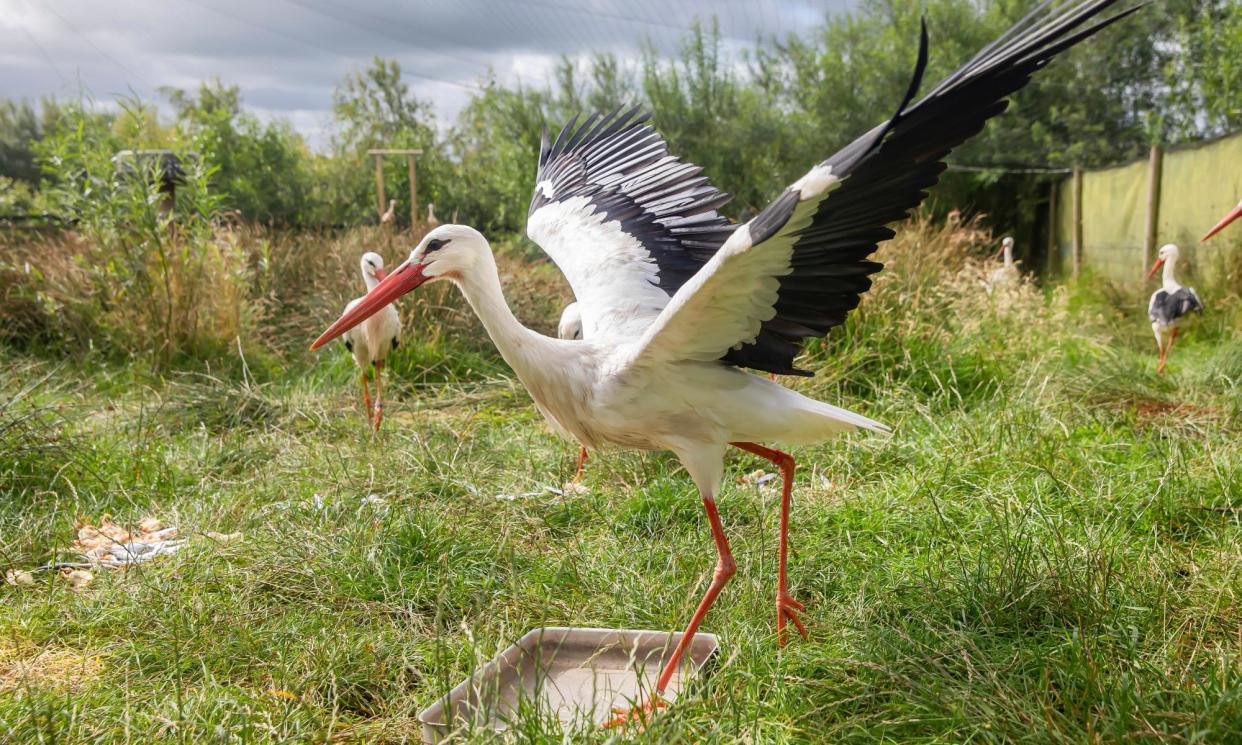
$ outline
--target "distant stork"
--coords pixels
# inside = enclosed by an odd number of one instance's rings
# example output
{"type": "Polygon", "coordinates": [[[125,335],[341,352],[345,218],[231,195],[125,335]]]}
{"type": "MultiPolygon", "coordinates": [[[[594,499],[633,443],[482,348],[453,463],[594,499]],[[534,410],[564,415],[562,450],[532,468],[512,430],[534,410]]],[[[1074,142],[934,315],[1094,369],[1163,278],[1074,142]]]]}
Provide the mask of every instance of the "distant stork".
{"type": "Polygon", "coordinates": [[[383,225],[387,225],[393,223],[395,218],[395,212],[396,200],[394,199],[389,201],[388,209],[380,216],[380,223],[383,225]]]}
{"type": "MultiPolygon", "coordinates": [[[[382,418],[382,368],[389,354],[399,346],[401,327],[399,314],[393,305],[387,304],[364,322],[344,334],[344,343],[359,368],[365,414],[376,432],[380,429],[382,418]],[[376,392],[373,409],[368,382],[368,368],[374,368],[376,392]]],[[[383,257],[373,252],[367,252],[360,258],[360,270],[368,292],[376,288],[385,277],[383,257]]],[[[364,300],[365,296],[349,302],[344,310],[347,314],[364,300]]]]}
{"type": "Polygon", "coordinates": [[[994,258],[1003,258],[1003,265],[991,273],[987,285],[988,291],[992,292],[996,288],[1014,283],[1018,278],[1019,274],[1013,256],[1014,239],[1006,235],[1002,240],[1000,248],[994,258]]]}
{"type": "Polygon", "coordinates": [[[1222,230],[1230,224],[1242,216],[1242,200],[1235,207],[1210,230],[1201,238],[1201,242],[1206,241],[1222,230]]]}
{"type": "MultiPolygon", "coordinates": [[[[582,316],[578,304],[574,302],[566,306],[563,311],[558,326],[558,338],[565,340],[581,340],[583,336],[583,329],[582,316]]],[[[581,479],[588,456],[588,452],[585,446],[580,446],[576,471],[571,483],[578,483],[581,479]]]]}
{"type": "Polygon", "coordinates": [[[1168,355],[1175,340],[1180,322],[1191,312],[1202,312],[1203,306],[1195,291],[1178,283],[1175,277],[1175,269],[1179,256],[1179,247],[1174,244],[1166,244],[1160,249],[1157,260],[1148,274],[1148,280],[1163,266],[1162,287],[1151,296],[1148,311],[1159,352],[1158,373],[1163,373],[1166,367],[1168,355]]]}
{"type": "Polygon", "coordinates": [[[678,159],[635,109],[572,121],[541,149],[526,232],[566,274],[581,311],[584,339],[572,342],[547,337],[522,326],[505,301],[493,253],[485,237],[470,227],[446,224],[426,234],[404,263],[311,344],[316,349],[427,281],[450,280],[459,287],[503,356],[553,427],[591,449],[605,445],[674,452],[699,489],[719,558],[711,583],[656,681],[655,696],[611,723],[645,716],[658,702],[706,614],[737,568],[715,504],[724,480],[724,455],[731,445],[775,463],[783,475],[775,601],[777,640],[784,643],[786,621],[806,633],[787,579],[788,533],[795,462],[790,455],[757,443],[811,444],[860,428],[884,433],[889,428],[867,417],[812,399],[742,368],[788,375],[811,375],[794,364],[803,342],[844,323],[883,266],[868,259],[880,243],[895,236],[889,224],[906,218],[938,180],[950,152],[1006,107],[1005,100],[1057,54],[1138,9],[1098,19],[1117,0],[1085,0],[1040,6],[916,101],[927,62],[927,33],[922,29],[913,78],[892,116],[807,172],[750,220],[736,225],[716,211],[730,199],[699,174],[702,169],[678,159]]]}

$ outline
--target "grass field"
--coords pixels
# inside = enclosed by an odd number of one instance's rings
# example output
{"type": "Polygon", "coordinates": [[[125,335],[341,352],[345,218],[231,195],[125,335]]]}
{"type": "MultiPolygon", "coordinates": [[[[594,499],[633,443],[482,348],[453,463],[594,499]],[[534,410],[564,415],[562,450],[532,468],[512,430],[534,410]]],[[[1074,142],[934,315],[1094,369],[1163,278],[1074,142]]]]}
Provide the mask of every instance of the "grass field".
{"type": "MultiPolygon", "coordinates": [[[[103,571],[80,593],[50,572],[36,573],[33,587],[0,586],[0,739],[15,742],[134,742],[415,741],[418,711],[529,628],[548,624],[679,629],[710,578],[715,552],[692,484],[669,455],[625,452],[596,453],[587,467],[587,495],[558,496],[543,489],[570,477],[577,448],[554,437],[450,292],[417,314],[391,378],[385,432],[374,440],[365,433],[345,352],[244,357],[236,351],[170,368],[0,347],[0,561],[6,569],[42,565],[73,543],[75,520],[158,518],[192,539],[181,552],[121,572],[103,571]],[[227,544],[202,536],[212,531],[245,535],[227,544]]],[[[779,649],[773,636],[777,494],[738,481],[766,463],[740,453],[731,457],[720,507],[740,568],[703,626],[723,638],[715,673],[643,732],[560,732],[530,720],[519,727],[521,741],[1057,743],[1242,741],[1242,356],[1237,297],[1205,296],[1214,312],[1178,340],[1168,377],[1159,376],[1138,293],[1024,288],[990,298],[978,287],[977,247],[923,225],[884,250],[890,267],[860,313],[807,355],[818,376],[793,385],[894,426],[892,437],[860,436],[799,450],[792,522],[791,588],[806,605],[810,638],[779,649]]],[[[281,337],[281,349],[299,349],[338,306],[334,303],[281,337]]],[[[554,300],[518,312],[548,330],[557,307],[554,300]]]]}

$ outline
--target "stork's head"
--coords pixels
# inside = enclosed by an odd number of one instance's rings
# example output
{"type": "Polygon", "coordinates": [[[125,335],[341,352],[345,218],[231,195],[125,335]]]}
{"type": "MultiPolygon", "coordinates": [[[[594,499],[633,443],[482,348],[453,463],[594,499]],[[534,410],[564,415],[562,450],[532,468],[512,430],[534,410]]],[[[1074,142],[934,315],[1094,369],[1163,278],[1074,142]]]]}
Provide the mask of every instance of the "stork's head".
{"type": "Polygon", "coordinates": [[[576,302],[568,305],[563,311],[558,327],[558,337],[567,340],[581,340],[583,337],[583,323],[581,311],[576,302]]]}
{"type": "Polygon", "coordinates": [[[1165,263],[1175,263],[1179,255],[1179,247],[1172,243],[1163,245],[1159,250],[1157,259],[1150,271],[1148,276],[1149,280],[1165,263]]]}
{"type": "Polygon", "coordinates": [[[377,282],[383,280],[386,275],[384,269],[384,262],[382,257],[378,254],[374,252],[365,252],[360,259],[360,267],[364,280],[368,280],[373,279],[377,282]]]}
{"type": "Polygon", "coordinates": [[[999,258],[1006,254],[1006,252],[1011,252],[1014,245],[1014,241],[1012,237],[1006,236],[1002,239],[1000,247],[994,258],[999,258]]]}
{"type": "Polygon", "coordinates": [[[427,281],[442,279],[461,280],[485,257],[491,258],[491,248],[485,238],[476,229],[461,225],[442,225],[429,232],[412,252],[407,263],[418,265],[427,281]]]}
{"type": "Polygon", "coordinates": [[[324,332],[311,346],[312,351],[353,328],[398,298],[427,282],[442,279],[461,281],[482,261],[491,259],[491,249],[485,238],[473,228],[459,225],[443,225],[429,232],[412,252],[407,260],[396,267],[324,332]]]}

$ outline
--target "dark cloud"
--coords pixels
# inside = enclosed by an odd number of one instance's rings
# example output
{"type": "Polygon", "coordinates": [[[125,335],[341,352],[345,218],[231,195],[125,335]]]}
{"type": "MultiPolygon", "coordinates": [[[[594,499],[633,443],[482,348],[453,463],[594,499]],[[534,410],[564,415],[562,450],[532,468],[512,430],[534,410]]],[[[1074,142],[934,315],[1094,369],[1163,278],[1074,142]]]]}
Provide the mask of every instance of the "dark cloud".
{"type": "Polygon", "coordinates": [[[191,88],[212,77],[240,86],[247,107],[266,117],[282,116],[318,143],[326,137],[332,90],[345,74],[361,68],[375,55],[398,59],[415,94],[432,102],[442,120],[450,120],[467,100],[476,83],[491,69],[501,81],[542,84],[562,54],[575,58],[602,51],[617,53],[624,61],[636,59],[642,42],[671,52],[695,22],[715,17],[728,50],[737,50],[759,38],[811,29],[827,14],[850,6],[855,0],[451,0],[442,2],[385,0],[143,0],[0,0],[0,79],[6,80],[2,95],[13,97],[75,97],[82,91],[105,104],[127,94],[157,100],[159,86],[191,88]]]}

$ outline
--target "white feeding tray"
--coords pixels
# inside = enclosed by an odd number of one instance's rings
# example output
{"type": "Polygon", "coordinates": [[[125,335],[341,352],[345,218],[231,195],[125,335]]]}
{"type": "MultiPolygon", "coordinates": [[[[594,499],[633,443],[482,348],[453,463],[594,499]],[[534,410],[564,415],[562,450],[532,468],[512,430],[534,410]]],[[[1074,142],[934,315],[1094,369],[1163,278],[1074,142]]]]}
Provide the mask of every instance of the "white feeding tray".
{"type": "MultiPolygon", "coordinates": [[[[503,732],[518,722],[537,717],[541,722],[559,721],[568,731],[590,723],[599,726],[614,717],[613,708],[627,709],[651,698],[658,675],[683,634],[651,631],[558,627],[544,627],[531,630],[443,697],[419,714],[425,743],[437,743],[452,733],[476,730],[503,732]]],[[[685,683],[699,674],[718,648],[716,637],[710,633],[697,633],[661,699],[672,703],[685,683]]]]}

